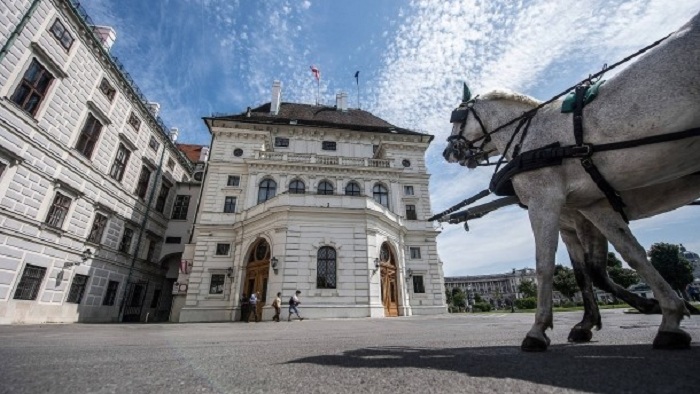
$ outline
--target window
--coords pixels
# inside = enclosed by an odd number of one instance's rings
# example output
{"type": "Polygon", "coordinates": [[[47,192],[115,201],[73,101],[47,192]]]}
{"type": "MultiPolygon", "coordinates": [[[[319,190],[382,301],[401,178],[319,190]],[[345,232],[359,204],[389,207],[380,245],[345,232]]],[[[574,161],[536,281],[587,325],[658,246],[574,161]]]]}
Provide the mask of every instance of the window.
{"type": "Polygon", "coordinates": [[[173,159],[171,158],[169,158],[167,163],[167,167],[171,170],[173,170],[175,165],[175,163],[173,159]]]}
{"type": "Polygon", "coordinates": [[[296,179],[298,180],[293,180],[290,184],[289,189],[289,193],[292,194],[304,194],[305,192],[305,185],[303,181],[296,179]]]}
{"type": "Polygon", "coordinates": [[[36,115],[36,111],[43,100],[50,85],[54,78],[36,59],[33,59],[29,67],[25,73],[19,85],[12,96],[11,100],[33,116],[36,115]]]}
{"type": "Polygon", "coordinates": [[[130,155],[131,152],[121,143],[120,143],[112,166],[110,172],[110,176],[114,179],[120,182],[123,178],[130,155]]]}
{"type": "Polygon", "coordinates": [[[425,293],[425,289],[422,275],[415,275],[412,277],[413,283],[413,287],[414,293],[420,294],[425,293]]]}
{"type": "Polygon", "coordinates": [[[53,201],[46,219],[46,224],[52,227],[61,228],[70,206],[73,200],[57,191],[53,201]]]}
{"type": "Polygon", "coordinates": [[[334,141],[322,141],[322,150],[332,151],[336,151],[336,142],[334,141]]]}
{"type": "Polygon", "coordinates": [[[408,195],[410,196],[414,195],[414,189],[412,185],[405,185],[404,188],[404,195],[408,195]]]}
{"type": "Polygon", "coordinates": [[[7,167],[6,163],[0,162],[0,177],[1,177],[7,167]]]}
{"type": "Polygon", "coordinates": [[[128,120],[128,124],[136,131],[138,132],[140,128],[141,121],[136,115],[134,112],[131,112],[128,120]]]}
{"type": "Polygon", "coordinates": [[[289,138],[283,137],[275,137],[274,144],[275,147],[289,147],[289,138]]]}
{"type": "Polygon", "coordinates": [[[149,184],[150,180],[151,172],[146,166],[142,166],[142,168],[137,184],[136,195],[142,199],[145,199],[149,184]]]}
{"type": "Polygon", "coordinates": [[[238,186],[240,185],[240,176],[233,175],[229,175],[227,181],[227,186],[239,187],[238,186]]]}
{"type": "Polygon", "coordinates": [[[233,154],[235,157],[241,157],[243,154],[243,150],[239,148],[235,148],[237,149],[234,149],[233,154]]]}
{"type": "Polygon", "coordinates": [[[321,288],[336,289],[336,252],[334,248],[326,246],[320,248],[317,254],[317,288],[321,288]]]}
{"type": "Polygon", "coordinates": [[[264,179],[260,184],[259,189],[258,200],[258,204],[266,201],[270,199],[275,196],[276,192],[276,182],[271,179],[264,179]]]}
{"type": "Polygon", "coordinates": [[[172,216],[171,218],[175,220],[186,220],[187,216],[190,199],[190,195],[177,195],[173,207],[172,216]]]}
{"type": "Polygon", "coordinates": [[[66,50],[70,49],[74,40],[72,36],[59,19],[56,19],[50,30],[52,34],[66,50]]]}
{"type": "Polygon", "coordinates": [[[224,213],[235,213],[236,199],[236,197],[230,196],[226,196],[225,199],[224,209],[224,213]]]}
{"type": "Polygon", "coordinates": [[[87,241],[92,243],[99,244],[102,238],[103,233],[107,223],[107,217],[101,214],[96,213],[90,233],[88,237],[87,241]]]}
{"type": "Polygon", "coordinates": [[[360,196],[360,188],[359,186],[356,182],[352,181],[354,182],[349,182],[346,186],[345,191],[345,195],[352,196],[360,196]]]}
{"type": "Polygon", "coordinates": [[[209,294],[223,294],[225,279],[225,275],[223,274],[213,274],[211,276],[210,289],[209,294]]]}
{"type": "Polygon", "coordinates": [[[406,216],[407,220],[417,220],[416,208],[415,205],[409,204],[407,204],[406,207],[406,216]]]}
{"type": "Polygon", "coordinates": [[[80,304],[87,285],[87,281],[89,277],[85,275],[76,274],[73,279],[70,289],[68,297],[66,302],[71,303],[80,304]]]}
{"type": "Polygon", "coordinates": [[[129,253],[133,236],[133,230],[129,228],[125,228],[120,243],[119,247],[119,251],[126,253],[129,253]]]}
{"type": "Polygon", "coordinates": [[[146,257],[146,261],[148,262],[152,262],[154,261],[157,242],[156,240],[150,239],[149,242],[146,257]]]}
{"type": "Polygon", "coordinates": [[[164,178],[161,183],[161,188],[158,195],[156,202],[155,208],[157,212],[163,213],[164,209],[171,187],[166,184],[164,178]]]}
{"type": "Polygon", "coordinates": [[[167,244],[180,244],[181,242],[181,237],[166,237],[165,242],[167,244]]]}
{"type": "Polygon", "coordinates": [[[154,136],[151,136],[149,142],[149,146],[153,151],[157,152],[159,148],[160,144],[154,136]]]}
{"type": "Polygon", "coordinates": [[[34,300],[37,298],[40,287],[46,272],[46,268],[27,264],[17,287],[13,298],[20,300],[34,300]]]}
{"type": "Polygon", "coordinates": [[[116,91],[111,85],[106,78],[103,78],[99,86],[99,90],[105,95],[110,102],[114,99],[116,92],[116,91]]]}
{"type": "Polygon", "coordinates": [[[411,166],[411,162],[409,160],[405,159],[402,160],[402,165],[405,167],[409,167],[411,166]]]}
{"type": "Polygon", "coordinates": [[[90,159],[95,146],[101,133],[102,125],[90,112],[78,138],[78,141],[76,145],[76,150],[89,159],[90,159]]]}
{"type": "Polygon", "coordinates": [[[154,292],[153,297],[151,301],[150,308],[157,308],[159,304],[161,293],[161,289],[155,289],[154,292]]]}
{"type": "Polygon", "coordinates": [[[388,194],[387,188],[380,184],[375,184],[373,188],[373,197],[376,202],[388,208],[389,207],[388,194]]]}
{"type": "Polygon", "coordinates": [[[103,301],[102,305],[107,306],[113,306],[115,302],[116,297],[119,285],[119,282],[110,280],[107,287],[107,290],[103,299],[103,301]]]}
{"type": "Polygon", "coordinates": [[[334,193],[333,186],[330,182],[326,181],[321,181],[318,187],[317,194],[322,195],[333,195],[334,193]]]}
{"type": "Polygon", "coordinates": [[[421,257],[421,252],[420,247],[411,247],[409,248],[410,254],[410,258],[413,259],[420,259],[421,257]]]}
{"type": "Polygon", "coordinates": [[[216,255],[221,256],[225,256],[229,255],[230,248],[230,244],[228,243],[217,243],[216,248],[216,255]]]}

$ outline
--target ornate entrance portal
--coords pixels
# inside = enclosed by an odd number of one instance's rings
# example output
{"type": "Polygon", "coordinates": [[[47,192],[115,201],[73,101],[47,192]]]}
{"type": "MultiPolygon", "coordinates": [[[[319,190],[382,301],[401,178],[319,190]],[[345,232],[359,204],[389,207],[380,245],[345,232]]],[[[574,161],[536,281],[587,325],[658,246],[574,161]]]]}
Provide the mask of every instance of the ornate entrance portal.
{"type": "Polygon", "coordinates": [[[380,251],[380,278],[382,302],[386,317],[393,317],[398,316],[398,302],[397,271],[396,258],[388,243],[384,242],[381,246],[380,251]]]}
{"type": "MultiPolygon", "coordinates": [[[[244,294],[247,300],[251,294],[258,292],[259,294],[257,306],[257,314],[261,319],[262,310],[266,300],[269,273],[270,255],[270,249],[269,245],[263,238],[254,243],[250,250],[246,271],[244,290],[244,294]]],[[[241,316],[241,320],[248,320],[249,311],[246,307],[241,316]]]]}

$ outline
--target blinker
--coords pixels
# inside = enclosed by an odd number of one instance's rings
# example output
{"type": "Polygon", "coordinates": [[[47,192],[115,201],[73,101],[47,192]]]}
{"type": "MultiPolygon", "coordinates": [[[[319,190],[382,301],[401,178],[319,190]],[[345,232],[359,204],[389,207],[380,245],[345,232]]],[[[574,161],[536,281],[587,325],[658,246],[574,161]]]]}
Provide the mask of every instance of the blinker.
{"type": "Polygon", "coordinates": [[[457,109],[452,112],[450,120],[450,123],[461,122],[462,122],[467,119],[468,113],[468,111],[465,107],[465,109],[457,109]]]}

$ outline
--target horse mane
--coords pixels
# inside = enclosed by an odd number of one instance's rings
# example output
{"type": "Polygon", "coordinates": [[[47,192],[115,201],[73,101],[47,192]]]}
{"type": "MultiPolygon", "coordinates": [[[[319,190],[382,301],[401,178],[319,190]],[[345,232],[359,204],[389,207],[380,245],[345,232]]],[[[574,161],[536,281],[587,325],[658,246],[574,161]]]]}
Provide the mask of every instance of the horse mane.
{"type": "Polygon", "coordinates": [[[529,96],[522,94],[506,89],[496,89],[480,96],[483,100],[505,100],[514,101],[533,106],[538,106],[541,102],[529,96]]]}

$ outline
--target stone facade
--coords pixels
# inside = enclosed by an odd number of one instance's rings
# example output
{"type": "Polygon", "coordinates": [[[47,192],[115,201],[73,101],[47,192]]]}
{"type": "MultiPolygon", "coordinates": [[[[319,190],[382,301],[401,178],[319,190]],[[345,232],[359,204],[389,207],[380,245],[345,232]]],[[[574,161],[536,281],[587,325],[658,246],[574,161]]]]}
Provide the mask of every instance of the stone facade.
{"type": "Polygon", "coordinates": [[[518,269],[513,269],[511,273],[453,277],[445,277],[445,287],[449,292],[454,288],[459,288],[466,294],[470,303],[473,303],[474,297],[477,294],[485,301],[496,307],[501,307],[506,305],[510,305],[510,300],[523,298],[523,294],[519,292],[518,287],[522,281],[531,281],[537,284],[535,270],[530,268],[518,269]]]}
{"type": "Polygon", "coordinates": [[[438,258],[435,239],[438,233],[425,219],[431,215],[428,185],[424,156],[432,136],[396,127],[364,111],[346,108],[343,95],[339,95],[336,108],[279,102],[281,84],[275,83],[272,102],[238,115],[206,118],[213,141],[192,243],[185,248],[184,259],[190,264],[178,279],[182,308],[172,312],[178,322],[241,320],[247,297],[254,291],[260,291],[262,319],[270,319],[273,313],[270,305],[276,293],[282,293],[284,318],[288,299],[297,290],[301,291],[302,316],[314,318],[355,317],[382,317],[386,315],[438,314],[446,311],[442,268],[438,258]]]}
{"type": "Polygon", "coordinates": [[[160,265],[158,259],[175,194],[169,189],[190,176],[191,164],[176,148],[153,109],[158,107],[146,103],[137,88],[108,52],[115,35],[111,28],[89,26],[87,17],[75,2],[66,0],[27,1],[2,1],[4,11],[0,13],[0,42],[4,42],[0,57],[0,323],[15,323],[115,321],[119,319],[122,294],[128,294],[124,316],[131,305],[141,305],[130,310],[132,320],[143,320],[146,314],[164,320],[169,312],[161,301],[172,292],[165,278],[166,267],[160,265]],[[81,256],[87,248],[94,254],[83,260],[81,256]]]}

